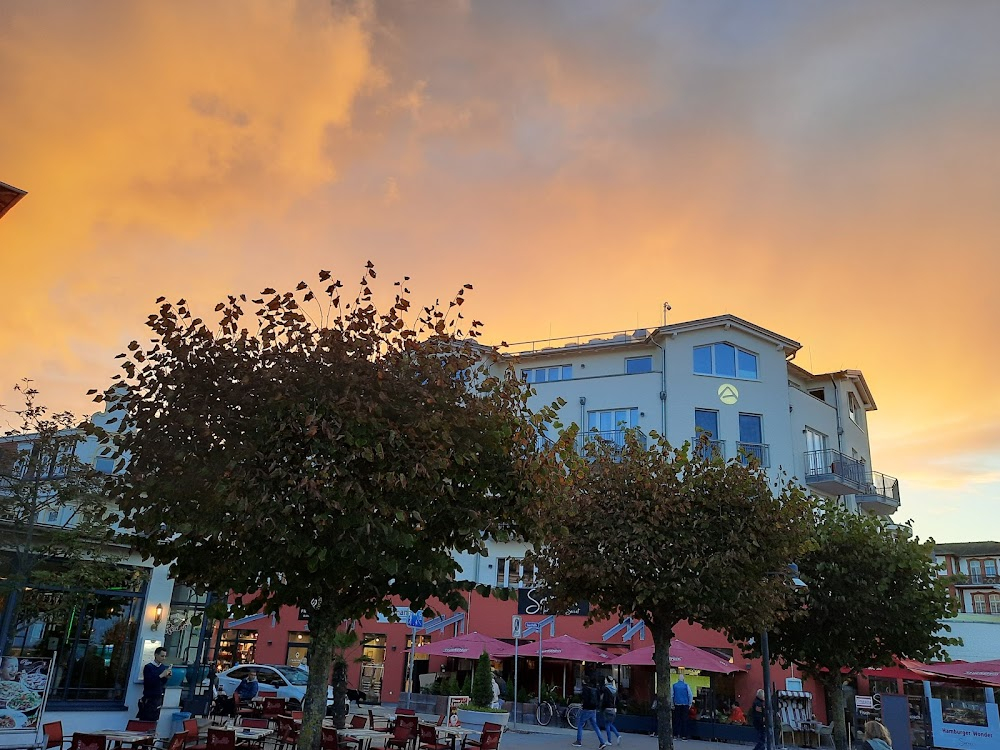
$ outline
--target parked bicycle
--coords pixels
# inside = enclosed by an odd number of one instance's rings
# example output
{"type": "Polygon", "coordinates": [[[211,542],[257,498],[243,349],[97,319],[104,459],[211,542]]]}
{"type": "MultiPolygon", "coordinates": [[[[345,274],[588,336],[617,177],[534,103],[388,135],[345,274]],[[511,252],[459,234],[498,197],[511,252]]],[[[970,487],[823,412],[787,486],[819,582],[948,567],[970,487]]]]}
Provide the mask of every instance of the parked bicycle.
{"type": "Polygon", "coordinates": [[[578,727],[580,713],[582,709],[582,703],[574,703],[564,708],[556,706],[552,701],[544,700],[538,703],[536,710],[536,720],[539,725],[544,726],[548,726],[554,717],[559,717],[564,718],[569,726],[574,729],[578,727]]]}

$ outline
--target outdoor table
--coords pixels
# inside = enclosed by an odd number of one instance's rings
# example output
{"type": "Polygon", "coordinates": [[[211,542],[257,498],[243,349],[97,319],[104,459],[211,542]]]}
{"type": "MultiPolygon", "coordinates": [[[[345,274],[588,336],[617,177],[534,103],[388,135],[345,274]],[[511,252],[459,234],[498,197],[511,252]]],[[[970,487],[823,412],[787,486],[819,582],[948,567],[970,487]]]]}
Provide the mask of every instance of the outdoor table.
{"type": "Polygon", "coordinates": [[[800,722],[801,731],[804,732],[809,739],[810,746],[812,746],[812,739],[814,735],[818,747],[820,743],[819,727],[821,723],[817,721],[806,720],[800,722]]]}
{"type": "Polygon", "coordinates": [[[94,731],[92,734],[103,736],[109,742],[121,745],[127,744],[131,745],[144,744],[149,745],[155,740],[156,736],[155,731],[142,731],[111,729],[94,731]]]}
{"type": "Polygon", "coordinates": [[[372,740],[380,738],[385,740],[389,735],[382,731],[363,728],[354,729],[349,727],[337,730],[338,736],[351,739],[355,739],[359,741],[359,747],[366,747],[370,748],[372,740]]]}
{"type": "Polygon", "coordinates": [[[456,748],[458,740],[462,740],[469,735],[475,733],[475,731],[467,728],[445,726],[447,725],[439,726],[434,725],[438,734],[449,737],[453,750],[456,748]]]}

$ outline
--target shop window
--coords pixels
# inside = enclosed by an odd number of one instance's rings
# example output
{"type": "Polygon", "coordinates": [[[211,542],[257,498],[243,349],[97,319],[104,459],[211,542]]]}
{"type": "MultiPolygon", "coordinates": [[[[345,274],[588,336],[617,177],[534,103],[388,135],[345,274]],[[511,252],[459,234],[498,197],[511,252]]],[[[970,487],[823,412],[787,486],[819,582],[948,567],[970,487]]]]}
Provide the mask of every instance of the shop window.
{"type": "Polygon", "coordinates": [[[223,631],[220,638],[217,659],[217,669],[221,671],[237,664],[244,664],[255,663],[255,650],[258,637],[258,631],[254,630],[229,629],[223,631]]]}
{"type": "Polygon", "coordinates": [[[168,650],[167,662],[173,664],[194,664],[198,662],[198,648],[203,613],[208,599],[208,594],[198,594],[192,588],[175,583],[169,609],[169,614],[165,616],[163,626],[164,647],[168,650]]]}
{"type": "Polygon", "coordinates": [[[18,605],[15,626],[8,653],[15,656],[55,657],[55,664],[50,682],[49,707],[68,709],[99,703],[121,705],[124,701],[135,650],[139,623],[142,619],[146,577],[139,570],[121,566],[122,579],[120,587],[99,590],[63,589],[37,587],[26,593],[18,605]]]}
{"type": "Polygon", "coordinates": [[[363,658],[370,663],[382,665],[385,661],[386,639],[386,634],[366,634],[363,638],[362,642],[363,658]]]}
{"type": "Polygon", "coordinates": [[[307,656],[310,640],[310,634],[305,632],[289,632],[286,660],[286,664],[290,666],[297,667],[301,665],[304,659],[308,665],[307,656]]]}

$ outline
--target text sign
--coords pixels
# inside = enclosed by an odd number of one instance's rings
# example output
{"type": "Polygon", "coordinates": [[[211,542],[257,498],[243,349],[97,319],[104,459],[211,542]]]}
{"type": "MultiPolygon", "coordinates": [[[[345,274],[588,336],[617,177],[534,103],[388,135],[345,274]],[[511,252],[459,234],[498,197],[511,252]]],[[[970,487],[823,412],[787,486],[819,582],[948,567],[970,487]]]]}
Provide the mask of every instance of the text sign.
{"type": "Polygon", "coordinates": [[[874,708],[874,699],[870,696],[855,695],[855,704],[857,709],[870,709],[874,708]]]}
{"type": "Polygon", "coordinates": [[[407,623],[410,628],[424,628],[424,618],[422,610],[421,612],[408,612],[407,623]]]}
{"type": "Polygon", "coordinates": [[[514,615],[512,618],[512,638],[522,638],[522,618],[518,615],[514,615]]]}
{"type": "MultiPolygon", "coordinates": [[[[537,589],[522,589],[518,589],[518,615],[541,615],[550,613],[545,599],[537,589]]],[[[556,614],[575,616],[587,616],[589,612],[589,602],[582,601],[570,607],[566,611],[556,614]]]]}

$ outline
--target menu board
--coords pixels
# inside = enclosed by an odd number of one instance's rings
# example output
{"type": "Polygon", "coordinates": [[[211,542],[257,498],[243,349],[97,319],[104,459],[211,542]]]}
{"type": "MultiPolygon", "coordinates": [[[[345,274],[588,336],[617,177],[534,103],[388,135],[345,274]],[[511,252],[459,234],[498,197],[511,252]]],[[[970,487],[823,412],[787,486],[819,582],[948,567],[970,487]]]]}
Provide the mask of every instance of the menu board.
{"type": "Polygon", "coordinates": [[[460,726],[460,721],[458,715],[458,710],[468,705],[471,700],[469,696],[449,696],[447,706],[448,726],[456,727],[460,726]]]}
{"type": "Polygon", "coordinates": [[[28,731],[34,733],[39,727],[49,691],[49,676],[52,663],[52,658],[19,657],[5,656],[0,662],[0,733],[28,731]]]}

